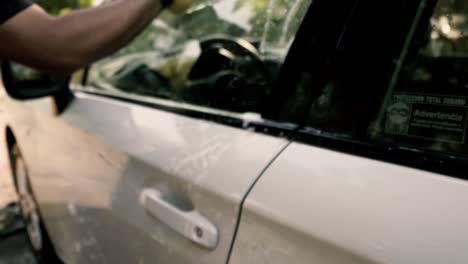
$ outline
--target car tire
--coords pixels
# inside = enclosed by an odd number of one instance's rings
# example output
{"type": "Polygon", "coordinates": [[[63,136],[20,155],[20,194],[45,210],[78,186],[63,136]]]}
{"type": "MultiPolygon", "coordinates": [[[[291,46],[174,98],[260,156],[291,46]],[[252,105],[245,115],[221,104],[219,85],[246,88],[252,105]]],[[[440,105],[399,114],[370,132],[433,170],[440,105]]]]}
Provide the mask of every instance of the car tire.
{"type": "Polygon", "coordinates": [[[29,242],[29,245],[36,258],[38,263],[42,264],[45,263],[49,264],[62,263],[55,253],[55,250],[43,224],[41,215],[29,180],[27,166],[18,146],[14,144],[9,151],[14,183],[23,219],[29,242]]]}

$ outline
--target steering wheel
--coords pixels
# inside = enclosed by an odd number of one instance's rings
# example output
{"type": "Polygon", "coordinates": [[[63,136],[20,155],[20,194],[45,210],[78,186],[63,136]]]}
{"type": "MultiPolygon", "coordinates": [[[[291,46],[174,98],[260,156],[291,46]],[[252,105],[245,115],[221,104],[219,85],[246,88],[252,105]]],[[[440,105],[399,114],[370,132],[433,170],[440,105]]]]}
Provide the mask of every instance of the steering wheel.
{"type": "Polygon", "coordinates": [[[270,72],[264,63],[258,55],[257,49],[250,43],[242,39],[234,39],[222,37],[217,37],[201,41],[200,46],[202,51],[200,56],[193,66],[189,75],[189,85],[186,95],[190,97],[189,101],[204,105],[238,112],[253,111],[257,111],[262,100],[269,96],[272,80],[270,72]]]}

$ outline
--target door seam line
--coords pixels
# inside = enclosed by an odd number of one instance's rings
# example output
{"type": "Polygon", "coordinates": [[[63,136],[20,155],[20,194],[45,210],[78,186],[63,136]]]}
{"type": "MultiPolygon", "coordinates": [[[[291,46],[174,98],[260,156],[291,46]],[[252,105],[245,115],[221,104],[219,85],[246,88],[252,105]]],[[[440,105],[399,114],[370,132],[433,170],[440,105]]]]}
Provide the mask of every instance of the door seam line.
{"type": "Polygon", "coordinates": [[[282,147],[279,151],[267,164],[262,170],[259,175],[254,181],[251,185],[242,199],[240,205],[237,219],[236,220],[236,224],[228,255],[226,262],[226,264],[229,264],[234,247],[234,246],[240,226],[242,215],[244,205],[247,198],[254,188],[258,182],[262,177],[265,173],[271,166],[279,157],[293,142],[294,141],[289,141],[286,145],[282,147]]]}

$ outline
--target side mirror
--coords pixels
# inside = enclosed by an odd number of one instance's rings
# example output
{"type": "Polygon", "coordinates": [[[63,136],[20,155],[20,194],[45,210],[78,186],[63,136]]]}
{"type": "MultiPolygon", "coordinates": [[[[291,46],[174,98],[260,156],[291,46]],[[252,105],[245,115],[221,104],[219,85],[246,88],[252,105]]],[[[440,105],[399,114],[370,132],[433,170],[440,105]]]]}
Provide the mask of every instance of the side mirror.
{"type": "Polygon", "coordinates": [[[20,100],[34,99],[49,96],[54,96],[67,89],[69,81],[69,77],[58,77],[43,73],[14,62],[8,61],[3,61],[1,67],[2,77],[6,92],[13,98],[20,100]]]}

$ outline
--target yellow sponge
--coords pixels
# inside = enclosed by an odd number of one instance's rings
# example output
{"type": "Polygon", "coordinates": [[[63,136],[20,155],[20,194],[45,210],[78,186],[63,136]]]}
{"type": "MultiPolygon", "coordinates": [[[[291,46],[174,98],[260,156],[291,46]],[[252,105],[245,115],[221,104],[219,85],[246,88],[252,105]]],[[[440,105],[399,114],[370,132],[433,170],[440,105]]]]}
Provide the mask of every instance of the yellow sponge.
{"type": "Polygon", "coordinates": [[[169,11],[175,14],[181,14],[187,11],[191,6],[193,2],[192,0],[174,0],[173,4],[168,7],[169,11]]]}

